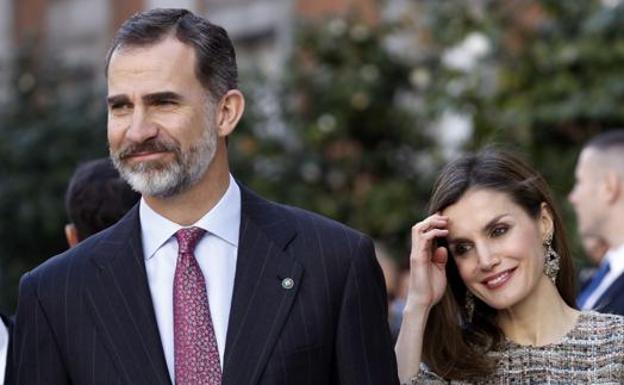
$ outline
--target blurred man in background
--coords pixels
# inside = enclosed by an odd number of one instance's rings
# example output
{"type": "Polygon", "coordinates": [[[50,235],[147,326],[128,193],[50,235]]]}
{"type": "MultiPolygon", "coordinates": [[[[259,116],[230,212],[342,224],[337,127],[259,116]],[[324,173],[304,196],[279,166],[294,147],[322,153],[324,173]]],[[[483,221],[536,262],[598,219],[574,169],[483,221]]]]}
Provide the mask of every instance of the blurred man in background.
{"type": "Polygon", "coordinates": [[[610,247],[592,278],[579,294],[577,301],[578,308],[585,310],[591,309],[607,313],[624,314],[624,129],[606,131],[588,142],[580,153],[575,172],[575,185],[568,197],[575,210],[580,234],[584,236],[593,236],[603,239],[610,247]]]}
{"type": "Polygon", "coordinates": [[[101,158],[80,164],[76,169],[70,180],[65,196],[65,208],[70,222],[65,227],[65,233],[68,244],[71,248],[88,237],[114,224],[130,210],[140,199],[140,194],[132,190],[128,183],[122,179],[109,158],[101,158]]]}

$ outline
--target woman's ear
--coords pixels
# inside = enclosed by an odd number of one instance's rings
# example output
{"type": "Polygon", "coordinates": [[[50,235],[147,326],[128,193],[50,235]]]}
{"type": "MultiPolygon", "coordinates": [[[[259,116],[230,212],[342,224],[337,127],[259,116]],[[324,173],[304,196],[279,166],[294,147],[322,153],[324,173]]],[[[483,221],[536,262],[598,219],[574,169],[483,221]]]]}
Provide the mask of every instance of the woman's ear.
{"type": "Polygon", "coordinates": [[[546,202],[542,202],[540,206],[540,212],[538,222],[540,234],[543,243],[550,237],[554,236],[554,224],[553,215],[550,206],[546,202]]]}
{"type": "Polygon", "coordinates": [[[245,100],[241,91],[232,88],[231,90],[227,91],[218,104],[216,114],[217,132],[219,137],[225,137],[232,133],[242,116],[245,108],[245,100]]]}

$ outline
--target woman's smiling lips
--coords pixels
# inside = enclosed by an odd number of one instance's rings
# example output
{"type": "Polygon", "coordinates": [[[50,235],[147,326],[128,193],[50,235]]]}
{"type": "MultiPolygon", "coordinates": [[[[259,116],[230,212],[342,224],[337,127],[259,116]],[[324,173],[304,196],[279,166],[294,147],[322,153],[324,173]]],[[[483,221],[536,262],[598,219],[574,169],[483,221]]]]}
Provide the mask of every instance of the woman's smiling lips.
{"type": "Polygon", "coordinates": [[[516,268],[512,268],[496,274],[489,276],[480,282],[484,285],[489,289],[496,289],[504,285],[510,279],[514,272],[516,268]]]}

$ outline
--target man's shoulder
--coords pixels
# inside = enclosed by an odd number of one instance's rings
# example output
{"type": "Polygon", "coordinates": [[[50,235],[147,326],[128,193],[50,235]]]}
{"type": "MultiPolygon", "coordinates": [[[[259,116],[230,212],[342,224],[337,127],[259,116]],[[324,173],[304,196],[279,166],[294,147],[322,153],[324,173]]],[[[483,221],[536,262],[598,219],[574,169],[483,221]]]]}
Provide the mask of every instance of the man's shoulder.
{"type": "Polygon", "coordinates": [[[108,240],[114,230],[114,224],[113,226],[98,233],[84,240],[75,246],[49,258],[24,275],[23,279],[26,277],[37,280],[41,284],[48,283],[53,286],[58,284],[60,277],[66,277],[70,274],[80,273],[85,270],[85,267],[91,266],[92,262],[90,257],[105,247],[104,243],[108,240]]]}
{"type": "Polygon", "coordinates": [[[335,220],[318,213],[313,212],[306,209],[282,203],[272,201],[265,198],[261,197],[247,188],[243,188],[243,213],[249,215],[253,218],[259,218],[263,221],[282,222],[284,226],[290,226],[295,230],[305,232],[311,230],[315,232],[327,233],[330,232],[334,234],[339,233],[349,237],[362,238],[368,238],[363,233],[335,220]]]}
{"type": "Polygon", "coordinates": [[[302,208],[283,204],[277,204],[285,210],[291,213],[298,223],[301,228],[313,227],[319,231],[333,231],[331,232],[339,231],[351,236],[360,237],[366,237],[365,234],[342,223],[318,213],[313,212],[302,208]]]}

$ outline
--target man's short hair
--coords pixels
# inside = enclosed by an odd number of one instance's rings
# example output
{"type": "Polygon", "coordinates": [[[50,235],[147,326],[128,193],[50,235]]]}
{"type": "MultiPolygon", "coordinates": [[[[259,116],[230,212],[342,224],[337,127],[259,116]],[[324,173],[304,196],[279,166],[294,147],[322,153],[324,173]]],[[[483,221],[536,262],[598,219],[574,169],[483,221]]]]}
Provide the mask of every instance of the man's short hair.
{"type": "Polygon", "coordinates": [[[74,224],[78,232],[78,237],[82,240],[110,226],[119,220],[140,199],[140,194],[132,190],[130,186],[123,180],[108,157],[87,162],[78,166],[70,180],[65,196],[65,208],[70,221],[74,224]]]}
{"type": "Polygon", "coordinates": [[[236,60],[234,47],[226,32],[222,27],[215,25],[185,9],[154,9],[136,14],[129,18],[120,28],[114,37],[106,58],[105,70],[107,75],[112,53],[119,48],[149,46],[157,43],[170,36],[174,36],[181,42],[194,48],[197,60],[195,71],[199,81],[215,100],[219,100],[228,90],[237,88],[238,77],[236,60]]]}
{"type": "Polygon", "coordinates": [[[585,146],[585,148],[595,148],[601,150],[608,150],[619,147],[624,148],[624,129],[613,129],[601,133],[591,139],[585,146]]]}

